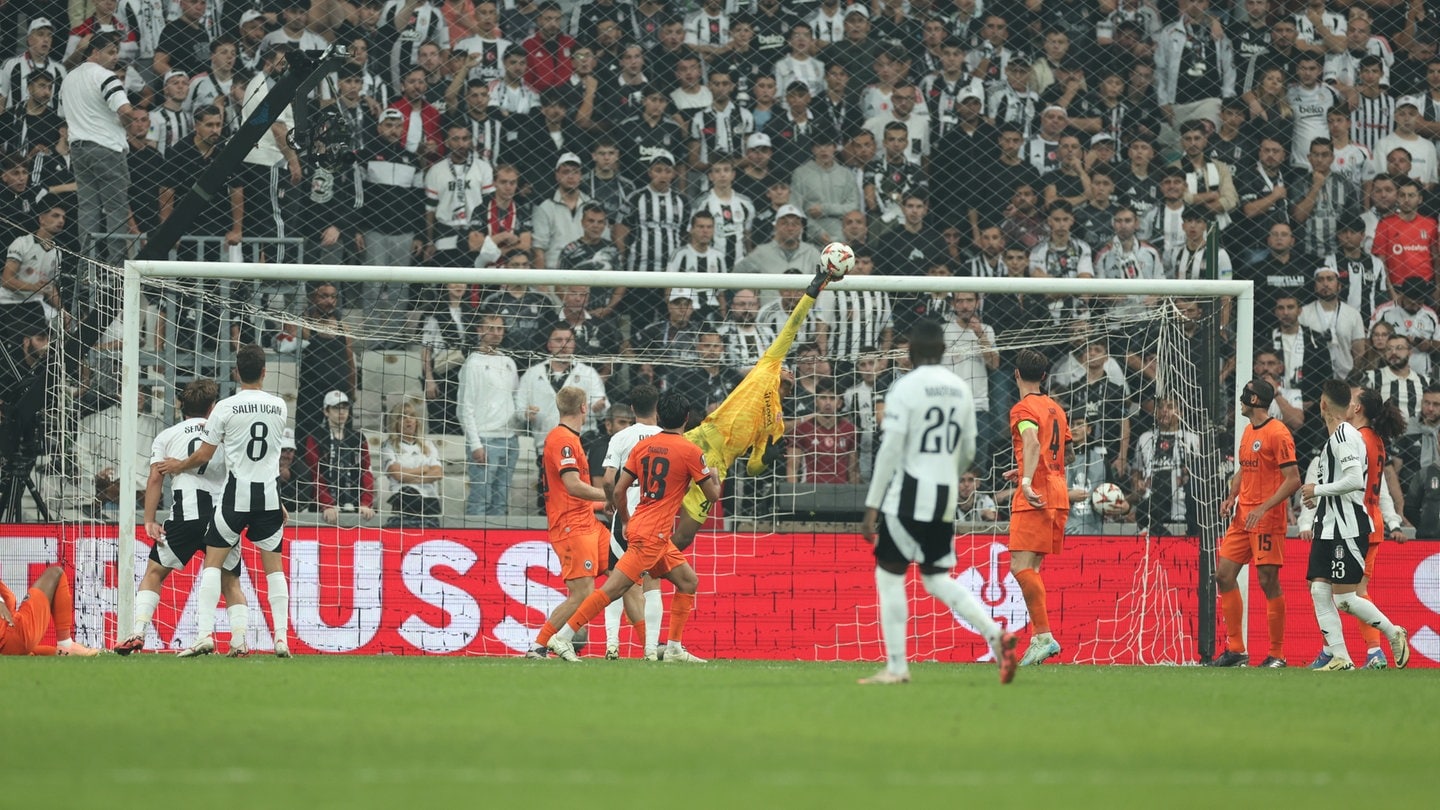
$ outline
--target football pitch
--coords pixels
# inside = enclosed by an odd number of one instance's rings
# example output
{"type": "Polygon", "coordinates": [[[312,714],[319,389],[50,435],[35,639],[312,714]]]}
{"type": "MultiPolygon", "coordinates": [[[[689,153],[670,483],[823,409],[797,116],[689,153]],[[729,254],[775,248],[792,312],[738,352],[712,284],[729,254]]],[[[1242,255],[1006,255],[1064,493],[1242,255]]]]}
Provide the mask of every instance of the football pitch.
{"type": "Polygon", "coordinates": [[[734,662],[688,665],[590,659],[579,665],[550,660],[307,656],[284,661],[258,654],[248,659],[183,661],[156,655],[91,659],[6,659],[0,725],[6,738],[6,806],[121,807],[527,807],[1069,807],[1148,808],[1325,804],[1402,807],[1434,806],[1434,752],[1440,749],[1440,670],[1320,673],[1292,670],[1049,666],[1022,669],[1014,685],[999,687],[993,666],[919,664],[908,686],[859,687],[854,679],[875,672],[876,664],[734,662]]]}

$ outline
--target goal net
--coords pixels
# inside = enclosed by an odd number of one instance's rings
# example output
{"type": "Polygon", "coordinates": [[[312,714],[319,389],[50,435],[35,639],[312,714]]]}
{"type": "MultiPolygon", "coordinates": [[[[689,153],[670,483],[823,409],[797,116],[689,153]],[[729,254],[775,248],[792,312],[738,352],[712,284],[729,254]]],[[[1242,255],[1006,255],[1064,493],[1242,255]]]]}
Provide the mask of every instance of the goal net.
{"type": "MultiPolygon", "coordinates": [[[[686,393],[697,420],[716,410],[780,331],[814,270],[766,275],[539,270],[519,262],[509,268],[465,269],[164,262],[88,267],[122,298],[94,348],[57,340],[46,359],[51,375],[33,478],[51,526],[6,544],[7,554],[60,557],[74,572],[81,637],[106,646],[130,634],[135,590],[153,547],[144,497],[155,435],[184,419],[178,397],[194,380],[215,380],[222,397],[234,392],[235,349],[253,341],[267,350],[265,386],[289,405],[280,488],[290,516],[285,549],[290,580],[291,649],[316,652],[513,654],[524,651],[565,589],[547,539],[539,449],[557,422],[556,391],[577,385],[588,402],[581,438],[595,480],[600,480],[609,435],[635,421],[629,397],[641,385],[686,393]]],[[[743,455],[727,470],[724,494],[688,553],[702,580],[687,646],[722,657],[858,660],[882,657],[870,549],[856,533],[889,384],[909,367],[904,336],[923,317],[946,325],[946,364],[970,382],[979,408],[977,459],[958,492],[957,574],[1012,631],[1028,620],[1005,550],[1013,452],[1007,412],[1017,399],[1012,362],[1019,349],[1037,349],[1053,359],[1047,389],[1068,409],[1075,438],[1068,551],[1047,565],[1052,618],[1073,662],[1184,663],[1196,661],[1211,612],[1196,593],[1220,526],[1219,506],[1235,418],[1235,374],[1214,358],[1249,354],[1248,284],[1230,282],[874,276],[864,267],[822,292],[789,348],[780,390],[786,434],[757,473],[743,455]],[[1107,482],[1120,488],[1121,501],[1102,507],[1107,482]]],[[[970,661],[986,656],[984,641],[917,588],[911,605],[913,658],[970,661]]],[[[148,650],[179,650],[194,640],[198,561],[168,575],[145,639],[148,650]]],[[[242,585],[251,609],[249,646],[266,650],[271,642],[259,557],[246,547],[242,585]]],[[[154,520],[163,524],[172,500],[163,489],[154,520]]],[[[40,520],[29,495],[21,499],[26,519],[40,520]]],[[[217,639],[227,637],[224,610],[217,612],[217,639]]],[[[627,621],[619,636],[628,651],[633,640],[627,621]]]]}

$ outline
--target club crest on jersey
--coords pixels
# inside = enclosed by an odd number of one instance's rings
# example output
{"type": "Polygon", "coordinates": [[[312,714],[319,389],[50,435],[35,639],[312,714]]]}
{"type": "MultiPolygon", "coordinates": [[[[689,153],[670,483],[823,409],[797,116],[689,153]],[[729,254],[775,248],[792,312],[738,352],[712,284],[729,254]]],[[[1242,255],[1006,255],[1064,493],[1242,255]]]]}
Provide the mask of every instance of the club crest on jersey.
{"type": "Polygon", "coordinates": [[[1262,444],[1260,440],[1255,440],[1251,446],[1252,452],[1258,452],[1260,449],[1262,444]]]}
{"type": "Polygon", "coordinates": [[[1335,559],[1340,560],[1344,558],[1344,551],[1342,547],[1337,545],[1334,549],[1334,553],[1335,559]]]}
{"type": "Polygon", "coordinates": [[[593,569],[593,562],[589,560],[585,560],[583,568],[587,571],[593,569]]]}

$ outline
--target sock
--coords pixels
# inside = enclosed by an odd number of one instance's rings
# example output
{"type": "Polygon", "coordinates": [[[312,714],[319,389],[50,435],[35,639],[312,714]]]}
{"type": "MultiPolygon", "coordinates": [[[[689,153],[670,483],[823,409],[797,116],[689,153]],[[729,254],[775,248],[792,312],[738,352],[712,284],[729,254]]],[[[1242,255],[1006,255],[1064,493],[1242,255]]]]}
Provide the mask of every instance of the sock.
{"type": "Polygon", "coordinates": [[[1227,637],[1227,648],[1230,652],[1241,653],[1246,652],[1246,645],[1241,633],[1243,622],[1244,603],[1238,588],[1229,591],[1220,593],[1219,600],[1227,637]]]}
{"type": "Polygon", "coordinates": [[[1026,603],[1033,635],[1046,635],[1050,632],[1044,583],[1038,571],[1031,569],[1023,569],[1014,574],[1021,588],[1026,603]]]}
{"type": "Polygon", "coordinates": [[[146,590],[138,590],[135,599],[135,612],[131,635],[143,636],[151,620],[160,600],[160,593],[146,590]]]}
{"type": "Polygon", "coordinates": [[[248,628],[248,605],[242,604],[238,605],[228,605],[227,614],[231,630],[230,643],[232,649],[238,646],[248,646],[247,634],[248,628]]]}
{"type": "Polygon", "coordinates": [[[659,636],[664,617],[664,609],[662,593],[659,589],[644,592],[645,633],[643,634],[645,649],[658,648],[659,636]]]}
{"type": "Polygon", "coordinates": [[[646,621],[643,619],[633,625],[633,639],[639,639],[642,645],[648,631],[648,626],[646,621]]]}
{"type": "MultiPolygon", "coordinates": [[[[1283,595],[1267,599],[1267,621],[1270,645],[1268,655],[1278,659],[1284,659],[1283,641],[1285,624],[1285,603],[1283,595]]],[[[1234,593],[1239,594],[1238,588],[1234,593]]]]}
{"type": "Polygon", "coordinates": [[[886,653],[886,671],[894,675],[908,675],[907,645],[908,639],[908,598],[905,588],[905,575],[888,572],[878,566],[875,571],[877,593],[879,601],[882,635],[886,653]]]}
{"type": "Polygon", "coordinates": [[[1368,626],[1388,636],[1395,631],[1395,626],[1372,602],[1365,598],[1359,596],[1353,592],[1336,596],[1336,604],[1339,609],[1354,616],[1361,622],[1362,626],[1368,626]]]}
{"type": "Polygon", "coordinates": [[[991,618],[975,595],[967,590],[947,574],[932,574],[922,576],[923,583],[929,593],[959,615],[982,635],[992,645],[996,643],[1002,634],[1000,626],[991,618]]]}
{"type": "Polygon", "coordinates": [[[197,613],[197,631],[196,640],[209,639],[213,634],[215,619],[215,613],[221,590],[221,569],[207,567],[202,570],[197,595],[199,602],[197,613]]]}
{"type": "Polygon", "coordinates": [[[270,607],[274,638],[278,642],[288,642],[288,607],[289,601],[288,584],[284,571],[278,571],[267,575],[268,602],[270,607]]]}
{"type": "Polygon", "coordinates": [[[63,648],[69,646],[72,640],[74,619],[73,597],[69,583],[68,576],[62,573],[58,580],[56,589],[51,604],[51,613],[58,645],[63,648]]]}
{"type": "Polygon", "coordinates": [[[619,633],[622,617],[624,613],[624,599],[612,601],[604,610],[604,618],[606,645],[611,648],[619,647],[619,633]]]}
{"type": "Polygon", "coordinates": [[[1337,658],[1349,659],[1341,624],[1332,589],[1331,583],[1322,581],[1314,581],[1310,587],[1317,620],[1325,645],[1326,651],[1337,658]]]}
{"type": "Polygon", "coordinates": [[[540,632],[536,637],[535,644],[540,647],[545,647],[548,642],[558,631],[547,618],[540,632]]]}
{"type": "Polygon", "coordinates": [[[695,602],[695,594],[676,593],[672,599],[670,621],[667,638],[667,646],[674,648],[680,646],[684,627],[687,622],[695,602]]]}
{"type": "MultiPolygon", "coordinates": [[[[1367,653],[1372,653],[1380,650],[1382,641],[1381,639],[1382,633],[1378,628],[1362,621],[1359,624],[1359,631],[1361,636],[1367,647],[1367,653]]],[[[1353,595],[1358,599],[1373,603],[1368,596],[1361,595],[1357,593],[1353,595]]]]}
{"type": "Polygon", "coordinates": [[[613,600],[602,590],[597,589],[581,603],[566,625],[572,631],[567,635],[560,636],[564,641],[574,637],[574,632],[585,626],[613,600]]]}

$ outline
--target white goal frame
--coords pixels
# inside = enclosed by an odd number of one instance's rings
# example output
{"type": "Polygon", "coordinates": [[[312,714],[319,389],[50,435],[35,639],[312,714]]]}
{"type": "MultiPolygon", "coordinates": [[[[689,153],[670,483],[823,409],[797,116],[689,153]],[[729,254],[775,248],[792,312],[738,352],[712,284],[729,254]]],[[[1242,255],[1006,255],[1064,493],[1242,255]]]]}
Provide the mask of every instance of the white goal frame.
{"type": "MultiPolygon", "coordinates": [[[[583,285],[640,288],[694,287],[698,285],[713,289],[803,289],[810,283],[809,275],[746,274],[738,273],[710,274],[581,270],[488,268],[388,267],[321,264],[263,264],[220,262],[128,260],[123,269],[122,317],[121,444],[118,462],[118,481],[135,481],[135,443],[139,416],[136,406],[140,382],[141,290],[146,279],[241,279],[251,281],[325,281],[422,283],[583,285]]],[[[1034,293],[1067,296],[1155,296],[1165,298],[1235,298],[1234,319],[1236,356],[1234,389],[1238,392],[1250,378],[1249,358],[1254,352],[1255,295],[1253,282],[1232,280],[1071,279],[902,276],[871,276],[852,276],[835,283],[837,289],[899,293],[927,292],[1034,293]]],[[[129,627],[134,609],[136,507],[133,499],[120,499],[117,546],[117,627],[129,627]]],[[[1234,406],[1234,433],[1237,443],[1246,423],[1237,401],[1234,406]]]]}

